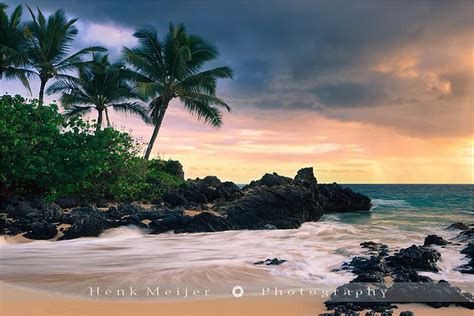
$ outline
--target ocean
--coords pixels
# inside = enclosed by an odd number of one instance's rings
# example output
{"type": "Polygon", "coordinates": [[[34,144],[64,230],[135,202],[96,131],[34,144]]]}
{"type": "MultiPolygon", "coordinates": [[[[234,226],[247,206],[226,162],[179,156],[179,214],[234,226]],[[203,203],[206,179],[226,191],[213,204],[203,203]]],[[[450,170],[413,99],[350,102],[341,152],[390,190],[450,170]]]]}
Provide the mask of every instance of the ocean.
{"type": "Polygon", "coordinates": [[[71,296],[87,296],[91,288],[97,286],[115,288],[134,286],[145,286],[168,288],[208,288],[214,296],[231,296],[234,286],[241,286],[249,294],[257,294],[260,288],[276,287],[333,288],[351,280],[354,276],[349,272],[341,269],[342,263],[349,261],[353,256],[364,254],[359,244],[365,240],[386,243],[392,252],[414,244],[421,245],[428,234],[436,234],[454,242],[444,248],[435,246],[442,254],[438,273],[421,273],[437,280],[444,279],[466,290],[473,291],[474,275],[460,273],[455,268],[468,262],[460,252],[463,246],[453,239],[460,231],[446,230],[447,226],[454,222],[474,223],[474,185],[346,185],[356,191],[367,195],[373,200],[373,209],[369,212],[326,214],[320,221],[303,224],[298,230],[232,231],[213,233],[149,235],[135,227],[122,227],[109,230],[97,238],[83,238],[58,242],[36,241],[29,243],[9,243],[4,241],[0,246],[0,279],[18,286],[54,292],[71,296]],[[268,258],[280,258],[288,261],[278,266],[260,266],[252,263],[268,258]]]}

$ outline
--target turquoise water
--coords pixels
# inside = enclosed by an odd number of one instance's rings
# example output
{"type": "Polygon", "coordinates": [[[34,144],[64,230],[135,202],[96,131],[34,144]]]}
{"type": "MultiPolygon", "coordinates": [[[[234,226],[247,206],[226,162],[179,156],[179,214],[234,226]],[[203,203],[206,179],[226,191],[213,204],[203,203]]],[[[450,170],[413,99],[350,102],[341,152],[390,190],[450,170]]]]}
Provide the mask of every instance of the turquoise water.
{"type": "Polygon", "coordinates": [[[373,207],[370,213],[350,213],[337,215],[341,222],[351,224],[366,224],[394,226],[407,231],[429,230],[436,231],[444,228],[454,222],[474,223],[474,185],[410,185],[404,184],[378,185],[352,184],[347,186],[357,192],[367,195],[372,199],[373,207]]]}

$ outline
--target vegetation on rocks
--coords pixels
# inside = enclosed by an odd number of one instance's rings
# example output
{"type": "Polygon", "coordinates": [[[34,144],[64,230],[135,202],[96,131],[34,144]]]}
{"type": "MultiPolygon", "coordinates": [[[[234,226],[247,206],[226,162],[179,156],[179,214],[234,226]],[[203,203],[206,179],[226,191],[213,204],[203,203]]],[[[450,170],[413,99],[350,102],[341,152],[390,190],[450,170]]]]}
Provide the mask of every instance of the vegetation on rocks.
{"type": "Polygon", "coordinates": [[[15,195],[28,197],[42,195],[52,200],[61,196],[72,195],[89,200],[103,198],[117,200],[147,200],[160,199],[165,191],[176,187],[181,183],[183,175],[180,162],[156,160],[146,161],[138,156],[139,150],[138,144],[126,133],[110,128],[97,131],[94,125],[77,117],[67,120],[59,113],[57,105],[41,106],[36,100],[28,101],[21,97],[5,95],[0,100],[0,150],[1,160],[0,183],[2,195],[15,195]]]}

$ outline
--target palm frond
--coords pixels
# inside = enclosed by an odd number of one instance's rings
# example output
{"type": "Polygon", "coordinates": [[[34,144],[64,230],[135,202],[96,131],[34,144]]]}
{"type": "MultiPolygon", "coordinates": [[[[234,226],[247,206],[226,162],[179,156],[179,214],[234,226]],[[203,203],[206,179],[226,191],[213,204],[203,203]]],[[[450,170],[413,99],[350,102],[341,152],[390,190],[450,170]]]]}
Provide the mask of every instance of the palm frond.
{"type": "Polygon", "coordinates": [[[136,102],[132,102],[130,103],[124,103],[112,104],[111,107],[116,111],[124,113],[141,118],[145,123],[149,124],[153,123],[148,113],[147,109],[138,103],[136,102]]]}
{"type": "Polygon", "coordinates": [[[64,117],[68,119],[77,116],[81,116],[85,115],[89,113],[93,110],[93,107],[89,106],[73,106],[65,111],[63,114],[64,117]]]}
{"type": "Polygon", "coordinates": [[[189,112],[197,117],[197,118],[205,123],[210,125],[214,127],[220,127],[222,124],[222,112],[218,108],[211,105],[198,99],[184,98],[183,102],[185,107],[189,112]]]}

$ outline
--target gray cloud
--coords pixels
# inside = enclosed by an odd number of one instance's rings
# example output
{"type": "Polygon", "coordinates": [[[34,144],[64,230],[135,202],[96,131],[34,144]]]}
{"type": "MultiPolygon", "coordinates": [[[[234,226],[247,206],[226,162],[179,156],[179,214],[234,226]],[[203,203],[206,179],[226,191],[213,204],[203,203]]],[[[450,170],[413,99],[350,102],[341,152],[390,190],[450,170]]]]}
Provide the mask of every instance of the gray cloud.
{"type": "MultiPolygon", "coordinates": [[[[443,98],[456,98],[472,93],[466,85],[466,74],[441,72],[432,76],[432,69],[450,56],[442,42],[446,38],[455,38],[464,32],[472,32],[472,1],[245,1],[91,1],[69,1],[50,0],[46,1],[26,1],[33,6],[37,5],[49,12],[61,7],[84,23],[112,24],[132,29],[148,24],[155,25],[161,33],[165,33],[169,22],[184,22],[190,32],[199,34],[216,43],[221,52],[221,57],[216,64],[227,64],[235,69],[235,80],[231,83],[225,83],[225,96],[237,100],[244,106],[274,109],[314,110],[336,119],[372,122],[376,120],[363,111],[357,112],[357,108],[384,106],[403,106],[404,111],[399,113],[400,129],[410,131],[419,127],[411,117],[421,111],[425,113],[430,103],[443,98]],[[420,75],[408,78],[395,73],[377,73],[374,67],[402,49],[409,51],[427,50],[426,56],[421,56],[416,70],[420,75]],[[451,95],[446,95],[439,91],[443,79],[451,84],[451,95]],[[352,109],[348,112],[324,110],[331,108],[352,109]],[[425,91],[427,85],[435,86],[429,92],[425,91]]],[[[436,122],[444,110],[430,109],[425,117],[427,129],[439,129],[436,122]]],[[[463,105],[453,102],[450,109],[454,112],[463,105]]],[[[17,1],[7,0],[8,5],[16,5],[17,1]]],[[[456,49],[457,42],[451,42],[456,49]]]]}
{"type": "Polygon", "coordinates": [[[336,84],[329,84],[321,85],[315,88],[314,92],[324,105],[329,106],[347,107],[354,106],[365,106],[376,105],[385,101],[387,97],[387,93],[379,87],[353,82],[344,82],[336,84]]]}

